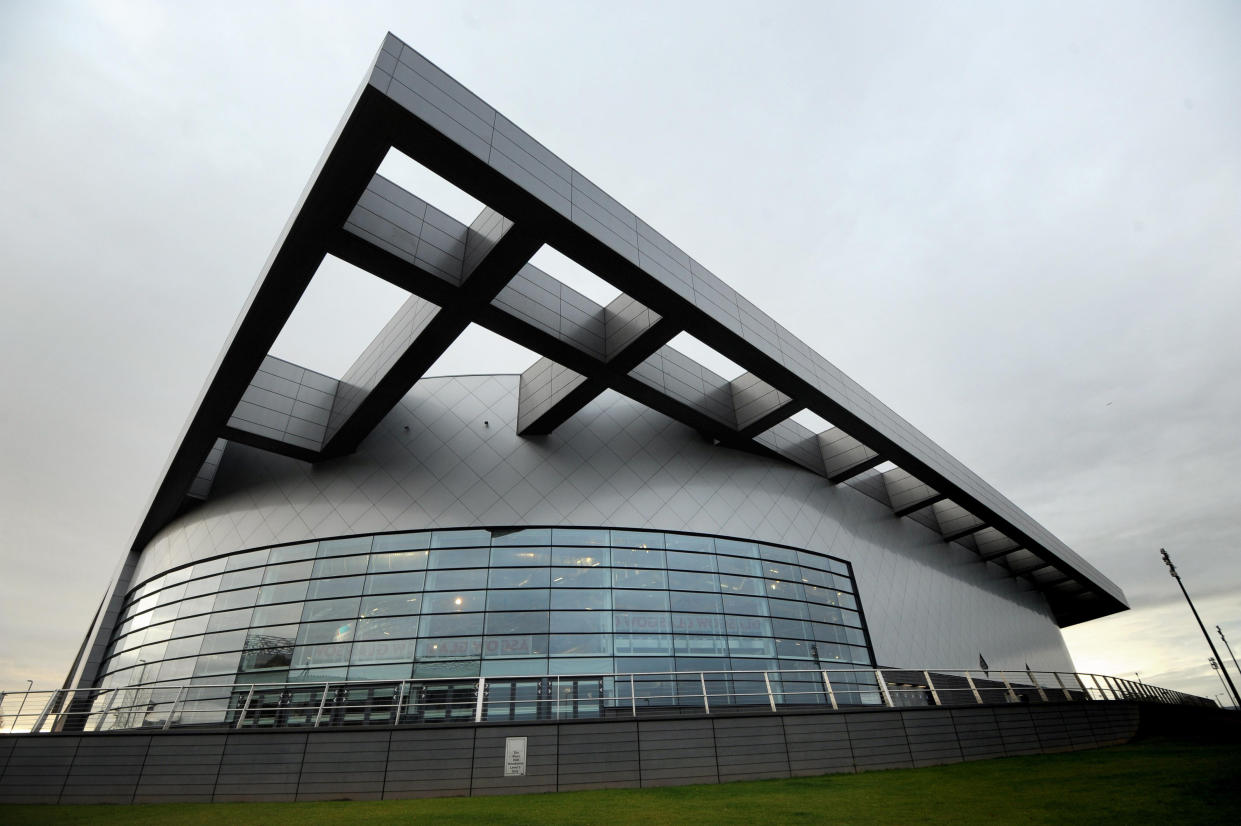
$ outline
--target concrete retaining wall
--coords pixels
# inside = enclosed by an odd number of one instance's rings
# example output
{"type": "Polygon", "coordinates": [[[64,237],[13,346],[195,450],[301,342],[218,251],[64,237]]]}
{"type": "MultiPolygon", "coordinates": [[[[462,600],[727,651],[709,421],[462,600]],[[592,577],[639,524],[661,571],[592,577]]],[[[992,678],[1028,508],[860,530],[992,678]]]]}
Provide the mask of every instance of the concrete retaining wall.
{"type": "Polygon", "coordinates": [[[1005,756],[1092,748],[1129,741],[1138,730],[1142,707],[1131,702],[854,711],[532,724],[288,731],[186,732],[22,735],[0,736],[0,803],[129,803],[133,802],[366,799],[521,793],[600,788],[679,785],[921,766],[1005,756]],[[527,737],[526,776],[504,776],[506,737],[527,737]]]}

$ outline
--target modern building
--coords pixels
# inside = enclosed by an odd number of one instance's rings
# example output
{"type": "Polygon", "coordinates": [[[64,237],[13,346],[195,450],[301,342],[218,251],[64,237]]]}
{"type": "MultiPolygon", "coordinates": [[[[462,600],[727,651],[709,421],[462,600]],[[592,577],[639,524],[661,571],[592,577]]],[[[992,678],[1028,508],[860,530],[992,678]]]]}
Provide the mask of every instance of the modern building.
{"type": "MultiPolygon", "coordinates": [[[[670,672],[714,673],[737,703],[770,672],[829,671],[839,705],[879,703],[873,668],[1073,670],[1059,628],[1127,609],[1121,590],[1020,509],[605,192],[405,44],[388,35],[256,285],[179,439],[143,520],[104,598],[65,687],[145,688],[273,683],[287,705],[291,684],[398,682],[445,698],[446,717],[468,701],[479,677],[492,677],[490,698],[543,699],[553,678],[578,702],[621,697],[625,674],[676,687],[670,672]],[[338,257],[410,292],[409,299],[343,376],[328,377],[271,356],[270,348],[326,255],[338,257]],[[471,322],[499,333],[542,356],[523,374],[423,377],[427,369],[471,322]],[[390,147],[403,152],[486,205],[469,227],[376,174],[390,147]],[[623,292],[602,307],[528,263],[546,243],[623,292]],[[686,332],[747,371],[725,380],[668,345],[686,332]],[[833,424],[817,434],[790,418],[804,409],[833,424]]],[[[177,712],[203,724],[237,719],[239,692],[203,689],[176,694],[177,712]]],[[[144,726],[169,716],[173,695],[135,694],[115,708],[111,726],[144,726]]]]}

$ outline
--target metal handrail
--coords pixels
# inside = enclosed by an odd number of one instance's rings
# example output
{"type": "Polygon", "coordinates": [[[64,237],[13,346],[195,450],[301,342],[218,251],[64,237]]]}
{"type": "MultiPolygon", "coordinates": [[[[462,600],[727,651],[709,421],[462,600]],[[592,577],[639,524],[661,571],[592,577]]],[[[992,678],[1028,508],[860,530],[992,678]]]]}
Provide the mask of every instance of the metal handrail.
{"type": "Polygon", "coordinates": [[[805,669],[595,673],[574,675],[518,675],[498,677],[450,677],[286,683],[178,683],[108,688],[0,692],[0,734],[33,732],[250,728],[281,728],[383,725],[419,725],[432,723],[617,718],[690,713],[716,715],[768,709],[772,712],[798,708],[879,708],[1020,703],[1030,704],[1132,700],[1166,704],[1216,707],[1213,701],[1172,690],[1100,674],[1035,670],[818,668],[805,669]]]}

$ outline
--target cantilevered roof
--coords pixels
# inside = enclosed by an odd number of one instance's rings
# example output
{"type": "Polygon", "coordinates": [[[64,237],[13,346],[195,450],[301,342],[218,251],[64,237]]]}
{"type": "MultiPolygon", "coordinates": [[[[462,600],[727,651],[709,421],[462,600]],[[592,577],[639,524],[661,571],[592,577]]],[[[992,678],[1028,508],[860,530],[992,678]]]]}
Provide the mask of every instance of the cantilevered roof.
{"type": "Polygon", "coordinates": [[[520,377],[518,432],[531,436],[548,433],[609,387],[695,428],[721,445],[782,458],[838,484],[847,483],[892,506],[894,518],[913,518],[1044,593],[1061,625],[1067,625],[1128,608],[1120,589],[1009,500],[674,244],[475,95],[391,34],[386,37],[238,319],[186,426],[133,544],[139,549],[180,510],[187,497],[207,497],[225,439],[314,462],[350,453],[470,323],[480,324],[538,353],[542,357],[520,377]],[[269,356],[269,351],[324,257],[330,253],[409,292],[411,296],[344,375],[334,379],[269,356]],[[486,205],[468,227],[376,173],[386,153],[393,146],[486,205]],[[622,291],[622,295],[602,307],[528,262],[546,243],[622,291]],[[748,371],[728,381],[667,345],[685,331],[748,371]],[[789,418],[805,408],[835,425],[818,434],[789,418]]]}

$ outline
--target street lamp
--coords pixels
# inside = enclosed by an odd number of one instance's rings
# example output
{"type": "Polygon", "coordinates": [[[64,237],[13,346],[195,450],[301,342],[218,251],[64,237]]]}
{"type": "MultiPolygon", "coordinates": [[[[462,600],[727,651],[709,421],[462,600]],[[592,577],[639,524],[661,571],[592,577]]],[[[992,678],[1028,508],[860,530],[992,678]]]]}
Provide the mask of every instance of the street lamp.
{"type": "MultiPolygon", "coordinates": [[[[1168,568],[1171,576],[1176,579],[1207,642],[1213,655],[1212,662],[1218,660],[1219,656],[1211,639],[1197,612],[1179,575],[1166,550],[1161,548],[1160,552],[1164,562],[1168,568]]],[[[1226,687],[1231,689],[1231,695],[1234,708],[1241,708],[1241,697],[1232,681],[1231,677],[1226,670],[1216,664],[1212,666],[1222,671],[1222,676],[1226,683],[1226,687]]]]}

